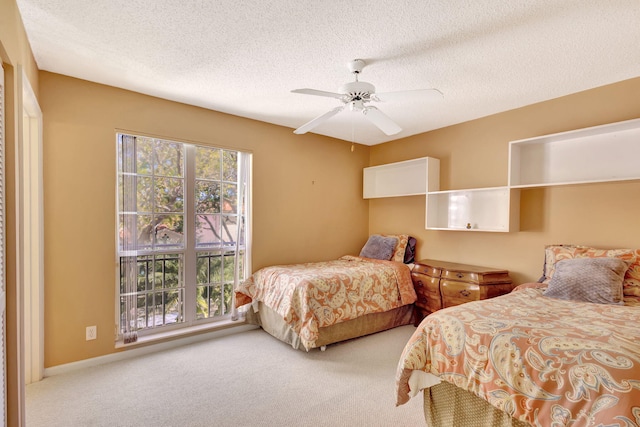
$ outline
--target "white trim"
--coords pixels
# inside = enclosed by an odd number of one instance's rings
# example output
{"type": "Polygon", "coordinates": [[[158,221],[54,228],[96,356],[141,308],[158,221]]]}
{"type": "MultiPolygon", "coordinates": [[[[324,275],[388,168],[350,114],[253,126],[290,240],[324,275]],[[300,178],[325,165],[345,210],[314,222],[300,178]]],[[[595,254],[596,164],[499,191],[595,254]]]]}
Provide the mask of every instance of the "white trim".
{"type": "Polygon", "coordinates": [[[221,329],[207,333],[185,337],[161,343],[139,347],[124,351],[61,365],[51,367],[44,369],[44,376],[48,377],[67,373],[104,364],[127,359],[170,349],[199,342],[222,337],[259,328],[256,325],[244,324],[229,328],[221,329]]]}
{"type": "Polygon", "coordinates": [[[42,379],[44,370],[44,228],[43,201],[43,180],[42,113],[23,66],[18,65],[17,69],[18,89],[18,109],[21,113],[17,118],[19,139],[16,151],[16,196],[17,248],[16,252],[17,264],[17,284],[20,306],[23,311],[22,320],[24,343],[23,361],[25,385],[42,379]]]}
{"type": "Polygon", "coordinates": [[[6,211],[5,188],[5,133],[4,72],[1,60],[0,63],[0,246],[0,330],[1,364],[0,368],[1,384],[0,394],[2,394],[2,406],[0,406],[0,420],[3,427],[7,424],[7,392],[6,357],[6,275],[6,211]]]}

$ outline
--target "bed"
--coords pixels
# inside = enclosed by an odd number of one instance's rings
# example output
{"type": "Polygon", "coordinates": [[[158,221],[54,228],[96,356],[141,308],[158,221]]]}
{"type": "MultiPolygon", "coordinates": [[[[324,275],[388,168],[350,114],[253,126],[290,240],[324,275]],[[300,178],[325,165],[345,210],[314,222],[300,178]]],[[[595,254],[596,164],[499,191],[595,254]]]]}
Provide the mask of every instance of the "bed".
{"type": "Polygon", "coordinates": [[[423,391],[425,418],[428,426],[592,426],[623,427],[640,426],[640,267],[640,250],[617,249],[605,250],[581,246],[551,245],[545,248],[546,259],[543,276],[538,283],[522,284],[506,295],[436,311],[424,319],[406,345],[399,362],[396,377],[397,405],[403,404],[423,391]]]}
{"type": "Polygon", "coordinates": [[[410,266],[415,254],[415,239],[407,235],[385,235],[378,234],[370,236],[358,256],[347,255],[335,260],[320,262],[265,267],[257,271],[235,289],[235,303],[237,307],[247,306],[246,317],[247,322],[261,326],[266,332],[298,349],[309,351],[314,348],[325,349],[327,345],[412,323],[413,319],[413,304],[416,299],[410,273],[410,266]]]}

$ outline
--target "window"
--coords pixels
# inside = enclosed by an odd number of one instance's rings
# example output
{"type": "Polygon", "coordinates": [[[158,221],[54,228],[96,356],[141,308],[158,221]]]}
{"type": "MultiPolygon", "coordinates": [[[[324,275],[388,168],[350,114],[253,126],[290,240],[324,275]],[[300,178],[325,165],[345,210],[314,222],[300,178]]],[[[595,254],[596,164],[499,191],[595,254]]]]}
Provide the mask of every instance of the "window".
{"type": "Polygon", "coordinates": [[[118,164],[118,238],[117,252],[119,271],[117,300],[120,337],[125,343],[137,341],[137,336],[202,323],[229,319],[233,313],[233,285],[244,279],[248,268],[249,248],[246,229],[250,155],[242,152],[133,135],[117,134],[118,164]]]}

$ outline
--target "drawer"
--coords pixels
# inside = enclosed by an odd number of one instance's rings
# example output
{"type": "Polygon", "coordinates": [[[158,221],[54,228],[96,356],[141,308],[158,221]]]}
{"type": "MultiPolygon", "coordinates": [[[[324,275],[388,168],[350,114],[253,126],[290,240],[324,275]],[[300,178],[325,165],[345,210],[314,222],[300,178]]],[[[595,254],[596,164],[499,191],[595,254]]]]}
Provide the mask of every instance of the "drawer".
{"type": "Polygon", "coordinates": [[[439,278],[442,270],[438,268],[433,267],[426,265],[419,264],[415,264],[412,270],[412,272],[431,276],[432,277],[439,278]]]}
{"type": "Polygon", "coordinates": [[[416,306],[427,309],[428,308],[429,300],[428,296],[424,294],[417,294],[417,298],[416,303],[415,301],[416,306]]]}
{"type": "Polygon", "coordinates": [[[473,284],[450,280],[442,280],[441,285],[442,298],[444,307],[448,307],[454,305],[458,305],[466,302],[480,300],[480,288],[477,284],[473,284]]]}
{"type": "Polygon", "coordinates": [[[478,272],[454,270],[443,270],[441,275],[442,279],[453,280],[473,283],[482,284],[511,283],[511,279],[507,271],[496,271],[478,272]]]}
{"type": "Polygon", "coordinates": [[[429,312],[434,312],[441,309],[442,307],[441,301],[439,295],[435,295],[431,293],[423,294],[417,293],[417,299],[415,305],[420,308],[429,312]]]}
{"type": "Polygon", "coordinates": [[[439,283],[440,279],[423,274],[414,272],[413,271],[411,275],[414,286],[416,292],[435,292],[439,294],[439,283]],[[425,289],[425,291],[421,291],[421,289],[425,289]]]}
{"type": "Polygon", "coordinates": [[[461,281],[466,282],[478,283],[479,277],[477,273],[451,270],[444,270],[442,273],[442,279],[461,281]]]}

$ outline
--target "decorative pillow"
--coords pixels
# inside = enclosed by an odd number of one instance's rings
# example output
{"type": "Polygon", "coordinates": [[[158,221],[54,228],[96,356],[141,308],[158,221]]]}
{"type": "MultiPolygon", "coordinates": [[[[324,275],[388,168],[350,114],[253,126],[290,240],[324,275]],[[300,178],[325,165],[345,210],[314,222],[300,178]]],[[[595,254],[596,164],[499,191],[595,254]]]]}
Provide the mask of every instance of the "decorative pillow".
{"type": "Polygon", "coordinates": [[[594,248],[586,246],[572,245],[549,245],[545,247],[545,263],[543,275],[541,282],[548,283],[554,275],[556,263],[564,259],[583,258],[597,258],[604,257],[619,258],[624,260],[630,262],[630,266],[625,275],[623,286],[623,294],[629,296],[636,296],[640,297],[640,249],[635,250],[629,249],[611,249],[607,250],[594,248]]]}
{"type": "Polygon", "coordinates": [[[634,252],[636,257],[635,261],[630,266],[625,275],[625,279],[623,283],[623,292],[625,296],[634,297],[640,298],[640,249],[636,249],[634,252]]]}
{"type": "Polygon", "coordinates": [[[413,237],[409,236],[407,246],[404,255],[404,263],[407,264],[411,263],[415,261],[416,245],[417,241],[418,240],[413,237]]]}
{"type": "Polygon", "coordinates": [[[359,256],[369,258],[384,260],[390,260],[394,252],[394,249],[398,241],[397,237],[385,237],[378,235],[371,235],[365,245],[362,249],[359,256]]]}
{"type": "Polygon", "coordinates": [[[397,240],[390,260],[400,262],[404,262],[405,251],[408,243],[409,236],[403,234],[399,235],[395,235],[381,234],[381,236],[385,237],[389,237],[396,238],[397,240]]]}
{"type": "Polygon", "coordinates": [[[623,304],[622,284],[624,279],[625,273],[629,267],[629,262],[619,258],[600,257],[596,258],[580,258],[561,260],[555,266],[555,271],[543,295],[559,299],[579,301],[602,304],[623,304]]]}
{"type": "Polygon", "coordinates": [[[634,296],[629,296],[625,295],[623,298],[625,306],[629,306],[640,307],[640,297],[634,296]]]}

